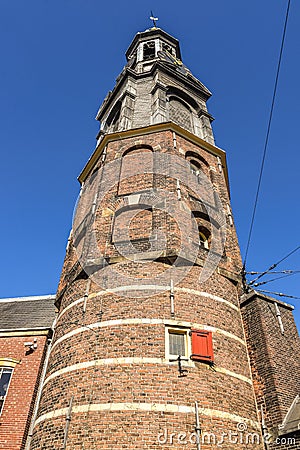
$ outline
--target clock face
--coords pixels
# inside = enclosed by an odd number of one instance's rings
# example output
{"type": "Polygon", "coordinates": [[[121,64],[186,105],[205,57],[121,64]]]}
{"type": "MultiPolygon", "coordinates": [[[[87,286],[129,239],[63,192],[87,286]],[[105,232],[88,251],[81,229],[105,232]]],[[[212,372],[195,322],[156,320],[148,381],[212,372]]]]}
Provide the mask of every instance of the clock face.
{"type": "Polygon", "coordinates": [[[181,60],[175,57],[170,53],[167,51],[158,51],[158,53],[157,54],[160,59],[165,62],[173,65],[178,72],[184,75],[186,75],[189,73],[190,73],[188,68],[183,64],[181,60]]]}

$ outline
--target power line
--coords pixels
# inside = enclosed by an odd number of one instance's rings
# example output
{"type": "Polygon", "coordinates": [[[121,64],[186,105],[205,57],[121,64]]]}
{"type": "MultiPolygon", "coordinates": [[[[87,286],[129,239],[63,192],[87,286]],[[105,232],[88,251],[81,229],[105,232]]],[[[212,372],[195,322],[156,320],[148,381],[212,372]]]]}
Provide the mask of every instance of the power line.
{"type": "MultiPolygon", "coordinates": [[[[284,278],[294,275],[298,273],[300,273],[300,271],[293,271],[292,273],[286,274],[275,278],[260,282],[256,283],[252,283],[252,286],[256,287],[270,283],[278,280],[284,278]]],[[[272,274],[274,273],[273,271],[272,274]]]]}
{"type": "Polygon", "coordinates": [[[256,194],[254,204],[250,227],[249,232],[244,261],[244,268],[246,267],[246,263],[252,234],[254,222],[260,190],[262,178],[266,156],[268,144],[271,125],[272,119],[277,90],[279,75],[280,70],[285,39],[287,26],[290,7],[291,0],[288,0],[284,26],[278,62],[276,75],[271,105],[268,124],[263,153],[262,161],[259,176],[256,194]]]}
{"type": "MultiPolygon", "coordinates": [[[[287,270],[277,271],[272,271],[272,274],[285,274],[297,272],[300,272],[299,270],[285,269],[287,270]]],[[[245,272],[246,275],[259,275],[264,273],[266,272],[253,271],[249,271],[251,272],[245,272]]]]}
{"type": "Polygon", "coordinates": [[[300,249],[300,245],[298,246],[293,250],[290,252],[284,257],[279,261],[276,263],[276,267],[278,265],[285,260],[290,256],[300,249]]]}
{"type": "Polygon", "coordinates": [[[263,272],[259,275],[253,280],[248,283],[251,285],[259,279],[270,272],[275,268],[282,262],[284,261],[290,256],[300,249],[300,245],[290,252],[276,263],[270,266],[267,270],[263,272]]]}
{"type": "Polygon", "coordinates": [[[299,299],[300,301],[300,297],[298,297],[286,294],[275,292],[270,291],[266,290],[257,290],[257,292],[261,293],[265,293],[273,295],[276,295],[280,297],[285,297],[293,299],[299,299]]]}

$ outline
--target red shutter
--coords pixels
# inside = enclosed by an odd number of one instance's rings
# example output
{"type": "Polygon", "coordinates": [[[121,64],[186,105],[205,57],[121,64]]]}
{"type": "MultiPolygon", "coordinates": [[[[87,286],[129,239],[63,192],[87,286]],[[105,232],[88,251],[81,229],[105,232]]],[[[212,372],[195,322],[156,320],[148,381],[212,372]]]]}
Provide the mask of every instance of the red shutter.
{"type": "Polygon", "coordinates": [[[191,330],[192,342],[192,352],[191,359],[197,361],[208,362],[210,363],[214,361],[213,349],[212,336],[212,332],[203,330],[191,330]]]}

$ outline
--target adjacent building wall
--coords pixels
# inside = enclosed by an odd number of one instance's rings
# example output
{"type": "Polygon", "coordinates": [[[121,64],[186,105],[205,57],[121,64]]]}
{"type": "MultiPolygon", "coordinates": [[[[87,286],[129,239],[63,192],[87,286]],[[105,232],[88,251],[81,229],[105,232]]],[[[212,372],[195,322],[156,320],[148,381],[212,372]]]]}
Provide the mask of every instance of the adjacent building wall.
{"type": "Polygon", "coordinates": [[[273,435],[275,442],[269,444],[268,448],[300,449],[299,434],[286,436],[280,434],[279,427],[283,422],[295,398],[300,393],[300,342],[293,315],[293,307],[276,299],[259,294],[254,291],[242,297],[241,307],[245,328],[253,376],[255,390],[259,411],[263,413],[267,432],[273,435]],[[295,438],[295,444],[289,445],[288,438],[295,438]]]}
{"type": "Polygon", "coordinates": [[[55,315],[54,296],[29,297],[5,299],[0,299],[0,369],[6,368],[13,370],[0,414],[0,450],[24,450],[35,408],[36,401],[49,340],[52,335],[52,326],[55,315]]]}

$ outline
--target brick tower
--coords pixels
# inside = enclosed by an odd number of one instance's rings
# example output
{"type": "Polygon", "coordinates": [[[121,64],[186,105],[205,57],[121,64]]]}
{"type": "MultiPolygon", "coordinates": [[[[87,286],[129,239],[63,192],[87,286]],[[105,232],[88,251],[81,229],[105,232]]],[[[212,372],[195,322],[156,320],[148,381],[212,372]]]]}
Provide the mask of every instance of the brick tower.
{"type": "Polygon", "coordinates": [[[48,366],[30,448],[34,450],[47,449],[158,449],[162,448],[211,449],[263,449],[247,349],[238,298],[241,291],[241,257],[231,213],[225,152],[215,146],[211,125],[212,118],[205,107],[211,93],[182,63],[178,40],[155,27],[136,35],[126,53],[127,64],[117,79],[115,88],[108,94],[97,115],[101,125],[95,150],[78,178],[82,186],[56,300],[59,312],[48,366]]]}

